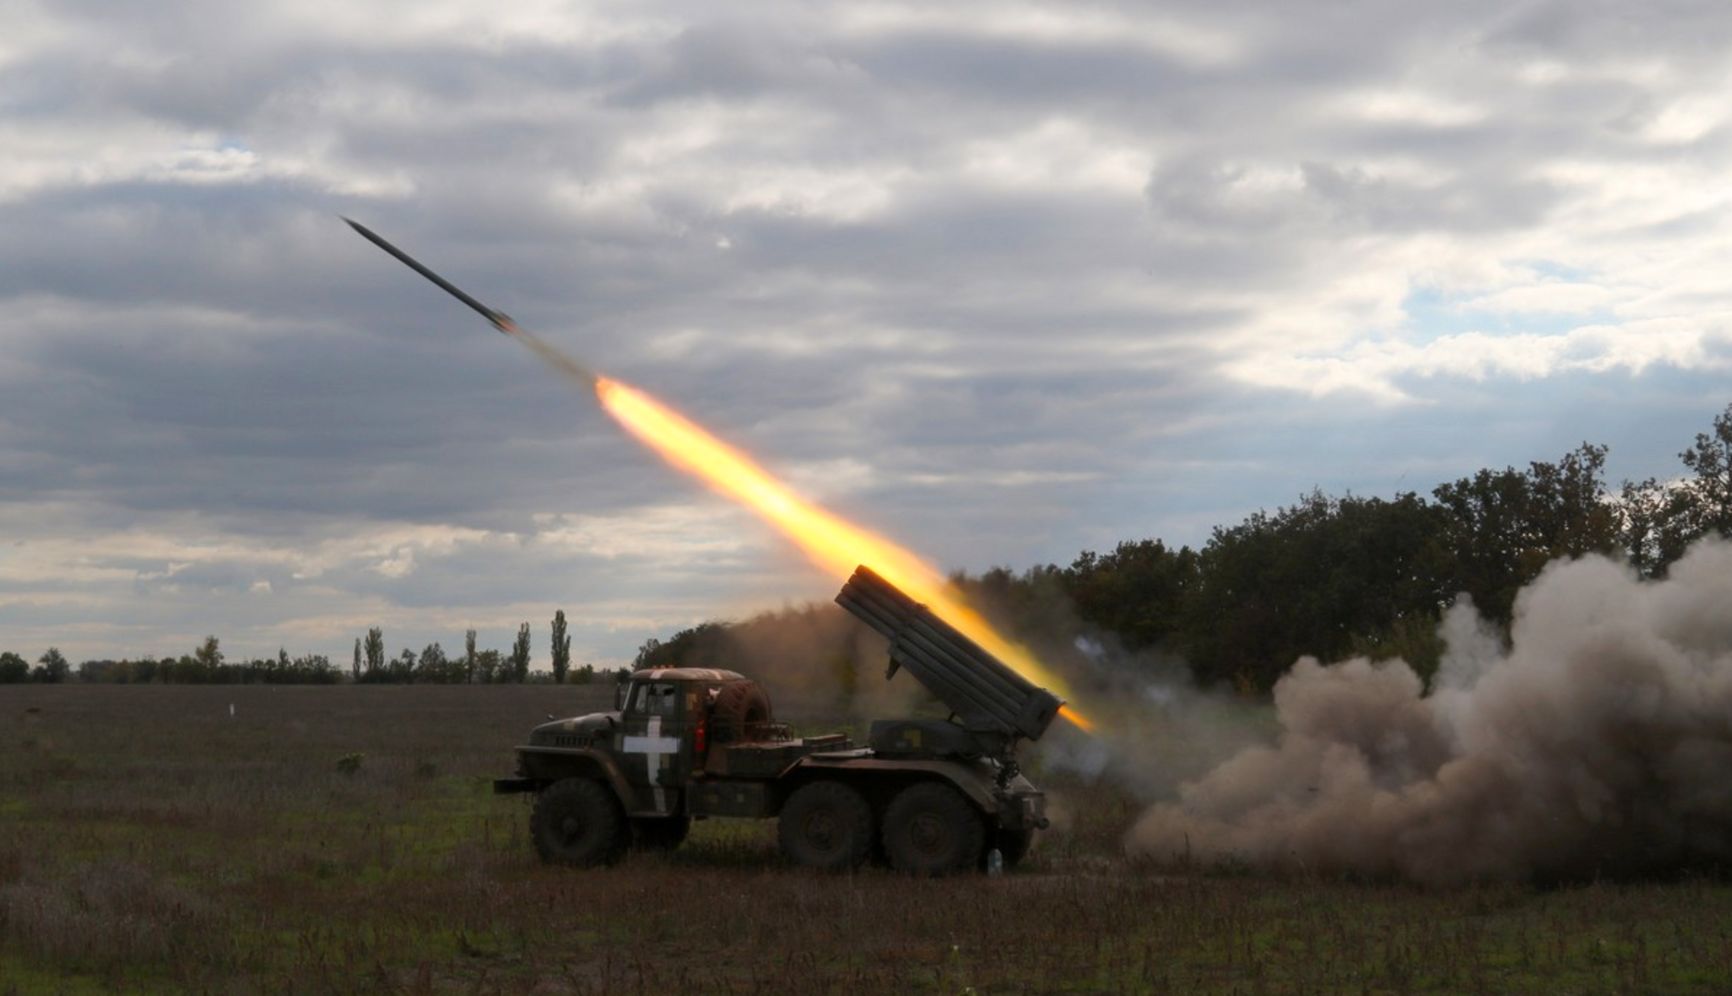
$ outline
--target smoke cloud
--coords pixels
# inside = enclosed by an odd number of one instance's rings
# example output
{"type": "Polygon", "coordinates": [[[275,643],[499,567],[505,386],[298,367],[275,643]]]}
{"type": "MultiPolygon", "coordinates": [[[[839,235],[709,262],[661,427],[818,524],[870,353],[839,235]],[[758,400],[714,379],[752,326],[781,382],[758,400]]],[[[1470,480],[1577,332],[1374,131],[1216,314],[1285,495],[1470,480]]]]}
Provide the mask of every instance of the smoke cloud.
{"type": "Polygon", "coordinates": [[[843,716],[856,720],[907,713],[914,706],[921,687],[906,674],[891,682],[884,679],[889,647],[882,637],[837,606],[815,605],[759,615],[726,628],[725,643],[731,659],[742,662],[741,668],[771,688],[779,719],[819,721],[843,716]]]}
{"type": "Polygon", "coordinates": [[[1101,721],[1092,734],[1058,723],[1028,749],[1044,770],[1067,772],[1091,782],[1108,781],[1142,803],[1173,796],[1182,783],[1201,777],[1226,756],[1268,740],[1273,732],[1271,709],[1250,707],[1229,693],[1198,688],[1182,659],[1166,653],[1127,651],[1107,632],[1072,637],[1073,653],[1067,655],[1048,650],[1041,658],[1061,670],[1084,693],[1088,711],[1101,721]]]}
{"type": "Polygon", "coordinates": [[[1442,623],[1448,649],[1431,693],[1406,662],[1355,659],[1329,666],[1304,658],[1274,688],[1279,731],[1274,744],[1246,748],[1144,814],[1128,835],[1129,852],[1156,859],[1239,860],[1259,865],[1404,878],[1435,885],[1482,879],[1562,878],[1653,873],[1725,863],[1732,849],[1732,548],[1722,540],[1699,543],[1660,581],[1641,581],[1623,565],[1598,557],[1555,563],[1519,595],[1508,648],[1463,599],[1442,623]]]}

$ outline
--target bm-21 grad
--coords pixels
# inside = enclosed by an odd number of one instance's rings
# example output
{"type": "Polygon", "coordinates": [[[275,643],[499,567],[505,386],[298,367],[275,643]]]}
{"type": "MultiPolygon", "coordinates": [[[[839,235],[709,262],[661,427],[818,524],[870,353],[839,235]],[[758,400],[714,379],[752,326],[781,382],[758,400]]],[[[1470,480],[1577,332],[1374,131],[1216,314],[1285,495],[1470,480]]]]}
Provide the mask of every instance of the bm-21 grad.
{"type": "Polygon", "coordinates": [[[1044,796],[1021,774],[1013,753],[1020,738],[1039,739],[1064,703],[1031,683],[863,565],[835,600],[890,640],[888,677],[905,668],[953,712],[948,719],[874,720],[865,747],[855,747],[844,733],[795,738],[773,721],[769,699],[758,684],[731,670],[666,668],[634,672],[622,686],[618,710],[542,723],[517,750],[517,777],[495,781],[495,792],[535,794],[530,832],[543,860],[588,867],[611,862],[629,846],[671,848],[685,839],[691,820],[715,817],[779,818],[778,837],[782,852],[796,864],[827,870],[849,870],[878,853],[892,868],[913,874],[936,875],[983,867],[994,849],[1012,867],[1026,854],[1036,830],[1047,827],[1044,796]]]}

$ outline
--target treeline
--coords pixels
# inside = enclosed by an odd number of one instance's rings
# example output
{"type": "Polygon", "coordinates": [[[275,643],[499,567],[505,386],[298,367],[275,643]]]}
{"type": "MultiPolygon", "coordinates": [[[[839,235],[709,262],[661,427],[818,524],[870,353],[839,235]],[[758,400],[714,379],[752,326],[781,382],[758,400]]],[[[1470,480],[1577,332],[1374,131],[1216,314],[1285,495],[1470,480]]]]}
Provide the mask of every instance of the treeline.
{"type": "Polygon", "coordinates": [[[1626,481],[1614,492],[1603,481],[1607,447],[1586,443],[1555,461],[1486,471],[1436,486],[1428,497],[1410,491],[1387,499],[1312,493],[1273,513],[1257,512],[1233,527],[1217,527],[1200,551],[1149,540],[1121,543],[1109,553],[1084,552],[1067,567],[1048,565],[1017,574],[1001,569],[957,580],[1030,642],[1052,644],[1052,603],[1064,602],[1075,615],[1077,635],[1109,636],[1142,659],[1183,659],[1199,682],[1267,691],[1297,657],[1402,656],[1429,677],[1442,650],[1436,631],[1442,611],[1464,592],[1486,618],[1508,629],[1517,595],[1553,559],[1599,553],[1625,558],[1641,575],[1660,578],[1693,540],[1708,535],[1732,536],[1732,405],[1680,455],[1684,473],[1674,480],[1626,481]]]}
{"type": "MultiPolygon", "coordinates": [[[[521,683],[531,680],[531,626],[526,622],[521,624],[508,654],[492,649],[477,650],[477,631],[471,628],[465,632],[465,648],[462,656],[449,656],[438,641],[427,645],[418,653],[406,647],[394,658],[386,659],[382,630],[370,627],[365,637],[356,639],[351,664],[351,679],[357,683],[394,683],[477,684],[521,683]]],[[[598,673],[593,664],[570,668],[570,638],[563,609],[556,612],[551,625],[551,671],[548,678],[555,683],[590,683],[598,673]]]]}
{"type": "Polygon", "coordinates": [[[73,680],[94,683],[265,684],[410,683],[469,684],[516,683],[537,680],[580,683],[593,682],[598,672],[593,665],[570,668],[570,639],[562,609],[552,619],[552,673],[530,673],[530,624],[522,623],[509,653],[477,649],[477,631],[467,630],[464,655],[450,658],[437,641],[417,652],[406,647],[396,658],[386,659],[382,629],[374,627],[356,641],[348,674],[322,654],[292,657],[282,648],[276,657],[227,662],[216,636],[207,636],[195,651],[176,657],[84,661],[74,669],[57,648],[49,648],[34,667],[15,652],[0,653],[0,684],[29,682],[58,683],[73,680]]]}
{"type": "Polygon", "coordinates": [[[342,674],[325,655],[308,655],[292,658],[281,648],[276,657],[227,662],[216,636],[208,636],[193,652],[176,657],[86,660],[73,669],[57,648],[49,648],[35,668],[24,674],[21,659],[13,653],[0,654],[0,684],[27,681],[55,683],[71,680],[94,683],[259,684],[335,684],[342,680],[342,674]]]}
{"type": "MultiPolygon", "coordinates": [[[[1443,610],[1464,592],[1486,618],[1508,628],[1517,593],[1553,559],[1599,553],[1623,557],[1643,576],[1660,577],[1699,536],[1732,536],[1732,405],[1680,455],[1683,471],[1675,480],[1626,481],[1614,492],[1603,481],[1607,447],[1586,443],[1555,461],[1486,471],[1436,486],[1428,496],[1409,491],[1388,498],[1310,494],[1272,513],[1259,511],[1233,527],[1217,527],[1202,548],[1172,547],[1157,538],[1123,542],[1107,553],[1084,551],[1069,566],[1041,565],[1018,573],[1002,568],[952,578],[998,623],[1050,662],[1085,675],[1108,648],[1119,650],[1117,667],[1187,666],[1198,683],[1266,692],[1298,657],[1401,656],[1429,678],[1443,650],[1436,631],[1443,610]]],[[[783,612],[736,623],[710,622],[642,646],[637,665],[713,664],[740,652],[742,633],[778,627],[812,632],[811,621],[783,612]]],[[[860,669],[851,645],[828,635],[807,649],[818,660],[843,660],[845,674],[860,669]]]]}

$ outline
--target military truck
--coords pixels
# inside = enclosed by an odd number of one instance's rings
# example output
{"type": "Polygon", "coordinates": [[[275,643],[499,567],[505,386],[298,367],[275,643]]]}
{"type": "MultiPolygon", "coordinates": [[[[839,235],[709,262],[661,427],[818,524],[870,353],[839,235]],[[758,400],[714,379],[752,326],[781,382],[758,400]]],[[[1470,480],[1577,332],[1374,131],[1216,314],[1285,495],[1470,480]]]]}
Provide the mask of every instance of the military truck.
{"type": "Polygon", "coordinates": [[[874,720],[865,746],[855,746],[845,733],[793,738],[785,725],[775,723],[769,698],[758,684],[735,671],[679,667],[637,671],[621,684],[615,710],[540,724],[517,750],[517,777],[495,781],[498,793],[534,793],[531,836],[542,860],[581,866],[610,863],[630,847],[673,849],[685,839],[692,820],[716,817],[777,818],[779,848],[795,864],[830,871],[849,870],[874,858],[908,874],[939,875],[987,866],[995,850],[1005,867],[1015,866],[1028,850],[1036,830],[1047,827],[1044,796],[1023,776],[1013,755],[1020,739],[1038,740],[1064,703],[1025,679],[864,565],[856,571],[835,600],[890,640],[887,679],[905,668],[952,712],[948,719],[874,720]]]}

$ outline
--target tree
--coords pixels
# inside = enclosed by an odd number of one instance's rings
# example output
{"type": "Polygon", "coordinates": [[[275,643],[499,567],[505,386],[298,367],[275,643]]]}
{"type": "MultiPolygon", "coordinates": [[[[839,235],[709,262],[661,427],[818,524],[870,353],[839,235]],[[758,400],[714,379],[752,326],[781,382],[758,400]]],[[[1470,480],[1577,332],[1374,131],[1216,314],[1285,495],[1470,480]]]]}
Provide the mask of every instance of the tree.
{"type": "Polygon", "coordinates": [[[1680,453],[1680,460],[1695,475],[1684,484],[1693,497],[1695,519],[1693,531],[1695,535],[1717,534],[1723,536],[1732,536],[1732,404],[1712,422],[1713,433],[1698,433],[1692,448],[1680,453]]]}
{"type": "Polygon", "coordinates": [[[733,660],[733,651],[729,641],[729,624],[717,621],[705,621],[696,626],[680,630],[665,642],[653,637],[641,644],[633,668],[639,670],[664,667],[694,667],[727,668],[733,660]]]}
{"type": "Polygon", "coordinates": [[[552,625],[552,672],[556,683],[565,683],[570,663],[570,651],[571,639],[567,632],[567,624],[563,610],[556,610],[552,625]]]}
{"type": "Polygon", "coordinates": [[[360,638],[356,638],[354,644],[351,671],[351,677],[353,681],[358,682],[360,681],[362,670],[362,643],[360,638]]]}
{"type": "Polygon", "coordinates": [[[32,677],[37,680],[49,683],[60,683],[65,681],[71,670],[69,663],[57,647],[50,647],[39,659],[39,665],[32,677]]]}
{"type": "Polygon", "coordinates": [[[469,683],[475,680],[477,664],[477,652],[476,648],[477,636],[476,630],[472,628],[465,631],[465,651],[463,681],[469,683]]]}
{"type": "Polygon", "coordinates": [[[366,674],[369,680],[377,681],[384,680],[385,652],[382,631],[379,627],[370,627],[365,638],[364,650],[366,661],[366,674]]]}
{"type": "Polygon", "coordinates": [[[0,653],[0,684],[13,684],[28,681],[30,674],[30,668],[28,662],[21,656],[13,652],[0,653]]]}
{"type": "Polygon", "coordinates": [[[1607,448],[1586,443],[1554,464],[1534,462],[1525,474],[1510,467],[1502,471],[1481,470],[1474,476],[1438,486],[1432,493],[1445,512],[1444,543],[1454,562],[1454,587],[1469,594],[1481,612],[1507,627],[1512,617],[1515,594],[1555,558],[1616,550],[1620,544],[1618,515],[1609,501],[1601,478],[1607,448]]]}
{"type": "Polygon", "coordinates": [[[210,634],[194,652],[194,660],[199,668],[203,673],[203,680],[212,680],[224,661],[224,656],[220,649],[218,637],[210,634]]]}
{"type": "Polygon", "coordinates": [[[488,684],[498,680],[504,681],[504,669],[499,651],[490,649],[479,652],[476,658],[476,670],[480,683],[488,684]]]}
{"type": "Polygon", "coordinates": [[[1127,649],[1134,650],[1170,644],[1179,633],[1184,603],[1199,583],[1199,556],[1188,547],[1171,550],[1158,539],[1119,543],[1114,551],[1103,556],[1084,550],[1063,575],[1063,585],[1080,617],[1117,636],[1127,649]]]}
{"type": "Polygon", "coordinates": [[[77,678],[82,683],[127,683],[129,667],[125,661],[116,661],[109,659],[94,659],[81,662],[76,669],[77,678]]]}
{"type": "Polygon", "coordinates": [[[520,625],[510,658],[510,680],[520,683],[526,681],[529,669],[531,636],[529,623],[525,622],[520,625]]]}
{"type": "Polygon", "coordinates": [[[420,654],[415,669],[415,680],[423,682],[442,683],[449,680],[447,672],[448,662],[440,643],[435,642],[426,646],[420,654]]]}
{"type": "MultiPolygon", "coordinates": [[[[1364,646],[1384,642],[1411,617],[1430,625],[1449,596],[1444,579],[1447,564],[1439,547],[1438,511],[1415,494],[1405,493],[1391,501],[1350,496],[1336,500],[1315,492],[1272,516],[1259,511],[1237,527],[1216,529],[1202,553],[1195,592],[1185,600],[1184,647],[1199,682],[1226,681],[1242,691],[1267,691],[1300,655],[1313,654],[1330,661],[1364,646]]],[[[1423,671],[1428,662],[1414,661],[1423,671]]]]}
{"type": "Polygon", "coordinates": [[[1651,477],[1638,483],[1623,482],[1617,506],[1619,543],[1634,568],[1645,577],[1662,577],[1670,565],[1680,557],[1696,534],[1697,518],[1695,493],[1685,484],[1658,481],[1651,477]]]}
{"type": "Polygon", "coordinates": [[[418,658],[415,652],[408,648],[404,648],[399,655],[392,663],[390,668],[389,681],[406,684],[412,682],[418,658]]]}
{"type": "Polygon", "coordinates": [[[297,683],[324,684],[335,684],[340,681],[341,671],[332,664],[327,656],[320,654],[312,654],[296,658],[291,666],[290,676],[287,680],[297,683]]]}

